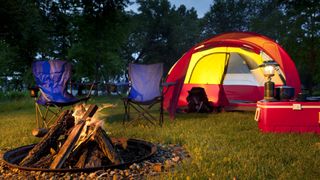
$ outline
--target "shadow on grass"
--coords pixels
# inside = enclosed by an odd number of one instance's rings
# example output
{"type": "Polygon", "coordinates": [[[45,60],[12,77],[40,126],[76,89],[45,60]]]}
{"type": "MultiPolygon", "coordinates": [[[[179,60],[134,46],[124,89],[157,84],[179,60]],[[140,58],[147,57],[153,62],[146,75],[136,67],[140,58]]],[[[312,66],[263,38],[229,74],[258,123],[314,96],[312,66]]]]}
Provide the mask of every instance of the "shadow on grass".
{"type": "Polygon", "coordinates": [[[115,123],[122,123],[124,118],[124,114],[118,113],[119,114],[114,114],[110,115],[108,119],[108,123],[112,124],[115,123]]]}
{"type": "MultiPolygon", "coordinates": [[[[166,112],[164,116],[164,121],[170,122],[179,121],[188,121],[196,119],[206,119],[214,114],[211,113],[192,113],[180,114],[176,114],[175,118],[173,119],[172,120],[166,112]]],[[[117,123],[122,123],[125,116],[123,111],[123,113],[112,114],[108,117],[108,121],[110,124],[117,123]]],[[[152,114],[157,118],[160,116],[157,114],[152,114]]],[[[217,115],[219,114],[215,114],[213,115],[217,115]]],[[[136,114],[133,115],[136,116],[136,114]]],[[[134,117],[133,118],[134,120],[134,117]]]]}

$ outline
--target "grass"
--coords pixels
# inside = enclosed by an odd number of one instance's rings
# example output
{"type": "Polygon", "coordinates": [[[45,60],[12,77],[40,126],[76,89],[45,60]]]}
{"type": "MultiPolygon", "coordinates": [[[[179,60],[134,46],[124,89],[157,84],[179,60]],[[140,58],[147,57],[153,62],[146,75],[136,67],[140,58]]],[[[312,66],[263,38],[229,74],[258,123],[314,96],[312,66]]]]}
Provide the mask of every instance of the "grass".
{"type": "MultiPolygon", "coordinates": [[[[238,179],[318,179],[320,176],[320,143],[318,135],[314,134],[283,134],[261,133],[257,126],[257,122],[253,120],[254,113],[242,112],[227,112],[216,114],[178,114],[174,121],[170,121],[167,115],[165,115],[165,123],[162,127],[149,127],[141,125],[122,127],[123,109],[123,105],[119,98],[115,96],[111,97],[106,97],[93,98],[89,103],[99,104],[109,102],[117,104],[115,108],[103,110],[103,112],[110,116],[105,120],[105,128],[110,132],[112,137],[123,137],[144,139],[155,143],[174,144],[181,144],[190,154],[191,158],[187,160],[172,173],[165,175],[173,178],[210,179],[231,179],[235,177],[238,179]]],[[[18,100],[9,100],[0,102],[0,150],[9,149],[36,142],[40,139],[32,137],[31,130],[35,127],[33,103],[31,99],[23,98],[18,100]]]]}

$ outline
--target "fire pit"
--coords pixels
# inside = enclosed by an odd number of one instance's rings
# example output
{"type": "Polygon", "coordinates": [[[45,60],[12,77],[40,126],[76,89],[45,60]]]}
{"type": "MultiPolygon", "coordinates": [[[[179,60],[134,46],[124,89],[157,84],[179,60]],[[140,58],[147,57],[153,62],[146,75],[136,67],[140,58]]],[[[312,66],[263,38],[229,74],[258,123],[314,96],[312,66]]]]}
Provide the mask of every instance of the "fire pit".
{"type": "Polygon", "coordinates": [[[119,138],[119,139],[112,138],[113,143],[119,151],[121,157],[123,158],[124,162],[119,164],[113,165],[103,165],[98,167],[82,168],[66,168],[52,169],[40,167],[34,168],[36,167],[20,166],[19,164],[28,154],[30,150],[34,148],[35,144],[24,146],[8,151],[3,154],[3,159],[6,164],[11,167],[17,168],[23,170],[33,171],[56,172],[90,172],[102,169],[124,168],[129,166],[134,163],[140,162],[151,157],[155,153],[157,149],[155,145],[149,142],[143,141],[144,140],[119,138]],[[127,146],[127,148],[123,150],[123,146],[127,146]]]}
{"type": "Polygon", "coordinates": [[[157,149],[152,143],[136,139],[114,138],[110,138],[102,127],[102,121],[96,121],[93,116],[98,109],[97,105],[91,105],[84,113],[80,119],[75,119],[71,111],[65,111],[58,117],[53,125],[38,144],[34,144],[17,148],[4,153],[3,158],[4,162],[9,166],[23,170],[38,171],[67,172],[74,172],[95,171],[101,169],[119,168],[127,166],[136,162],[139,162],[153,155],[157,149]]]}

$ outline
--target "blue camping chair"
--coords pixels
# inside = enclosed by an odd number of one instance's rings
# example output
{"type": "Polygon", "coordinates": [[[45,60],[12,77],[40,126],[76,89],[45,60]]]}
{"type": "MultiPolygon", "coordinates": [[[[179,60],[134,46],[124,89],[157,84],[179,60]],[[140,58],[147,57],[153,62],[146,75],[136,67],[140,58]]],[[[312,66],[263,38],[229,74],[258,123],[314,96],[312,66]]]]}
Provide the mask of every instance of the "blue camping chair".
{"type": "Polygon", "coordinates": [[[34,61],[32,65],[32,70],[35,80],[38,89],[31,89],[31,96],[35,98],[36,117],[36,121],[38,128],[48,128],[50,123],[61,111],[64,107],[73,105],[79,102],[86,101],[90,98],[91,91],[86,97],[79,99],[75,97],[67,91],[68,83],[71,77],[72,65],[66,61],[58,60],[50,60],[48,61],[34,61]],[[41,91],[40,92],[40,97],[37,96],[37,90],[41,91]]]}
{"type": "Polygon", "coordinates": [[[152,124],[157,124],[154,122],[159,121],[159,125],[162,126],[163,120],[163,97],[161,85],[161,81],[163,73],[163,66],[162,62],[157,64],[151,64],[147,65],[137,64],[129,64],[129,68],[128,70],[130,81],[130,88],[129,92],[128,97],[124,98],[125,117],[123,123],[130,120],[130,107],[132,107],[138,114],[137,120],[142,117],[146,120],[152,124]],[[160,116],[158,120],[155,116],[151,114],[150,109],[156,104],[160,104],[160,116]]]}

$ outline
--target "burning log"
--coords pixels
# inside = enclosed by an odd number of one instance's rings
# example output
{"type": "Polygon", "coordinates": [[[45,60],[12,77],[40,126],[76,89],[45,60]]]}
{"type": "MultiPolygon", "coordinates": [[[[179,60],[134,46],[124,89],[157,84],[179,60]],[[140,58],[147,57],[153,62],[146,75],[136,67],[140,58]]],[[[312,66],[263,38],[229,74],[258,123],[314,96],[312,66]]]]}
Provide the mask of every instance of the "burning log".
{"type": "Polygon", "coordinates": [[[37,128],[32,130],[32,135],[36,137],[43,137],[46,133],[47,135],[48,130],[49,129],[43,128],[37,128]]]}
{"type": "Polygon", "coordinates": [[[50,148],[54,146],[58,143],[58,139],[60,135],[66,132],[68,127],[67,125],[68,121],[72,121],[74,119],[71,115],[70,111],[66,110],[67,111],[62,112],[56,121],[53,126],[40,142],[36,145],[20,163],[20,165],[25,166],[29,166],[39,160],[41,157],[50,152],[50,148]]]}
{"type": "Polygon", "coordinates": [[[60,149],[56,157],[50,166],[50,169],[54,169],[61,168],[63,164],[70,154],[79,136],[84,125],[84,122],[81,122],[75,126],[72,131],[68,137],[66,141],[60,149]]]}
{"type": "Polygon", "coordinates": [[[112,164],[116,165],[124,162],[122,158],[116,149],[108,135],[102,128],[102,121],[93,116],[99,108],[95,105],[91,105],[88,109],[82,113],[82,118],[78,117],[74,118],[71,111],[63,111],[57,119],[53,126],[40,142],[31,149],[28,154],[20,163],[21,166],[36,167],[46,167],[50,169],[59,169],[68,167],[85,168],[99,167],[105,165],[112,164]],[[77,122],[75,126],[75,118],[77,122]],[[63,138],[60,137],[64,134],[63,138]]]}
{"type": "Polygon", "coordinates": [[[38,161],[35,163],[31,165],[31,167],[38,168],[45,167],[49,167],[53,159],[54,155],[50,154],[47,155],[43,157],[38,161]]]}
{"type": "Polygon", "coordinates": [[[86,163],[86,161],[88,154],[88,149],[86,149],[88,148],[84,149],[84,151],[80,157],[78,162],[76,163],[75,167],[80,168],[84,168],[86,163]]]}
{"type": "Polygon", "coordinates": [[[96,105],[91,105],[89,109],[86,112],[82,119],[73,129],[67,139],[63,145],[60,149],[56,157],[50,166],[50,169],[54,169],[61,168],[66,159],[68,158],[78,139],[88,117],[92,117],[98,108],[96,105]]]}
{"type": "Polygon", "coordinates": [[[119,156],[115,150],[111,140],[104,130],[100,127],[99,126],[95,133],[94,138],[94,139],[98,144],[101,149],[105,155],[106,156],[108,157],[111,162],[115,164],[119,164],[123,162],[123,161],[120,156],[119,156]]]}
{"type": "Polygon", "coordinates": [[[93,144],[93,143],[89,146],[93,147],[91,149],[91,151],[89,151],[86,159],[84,167],[87,168],[98,167],[102,166],[102,163],[103,159],[106,159],[104,155],[98,147],[97,144],[93,144]]]}

